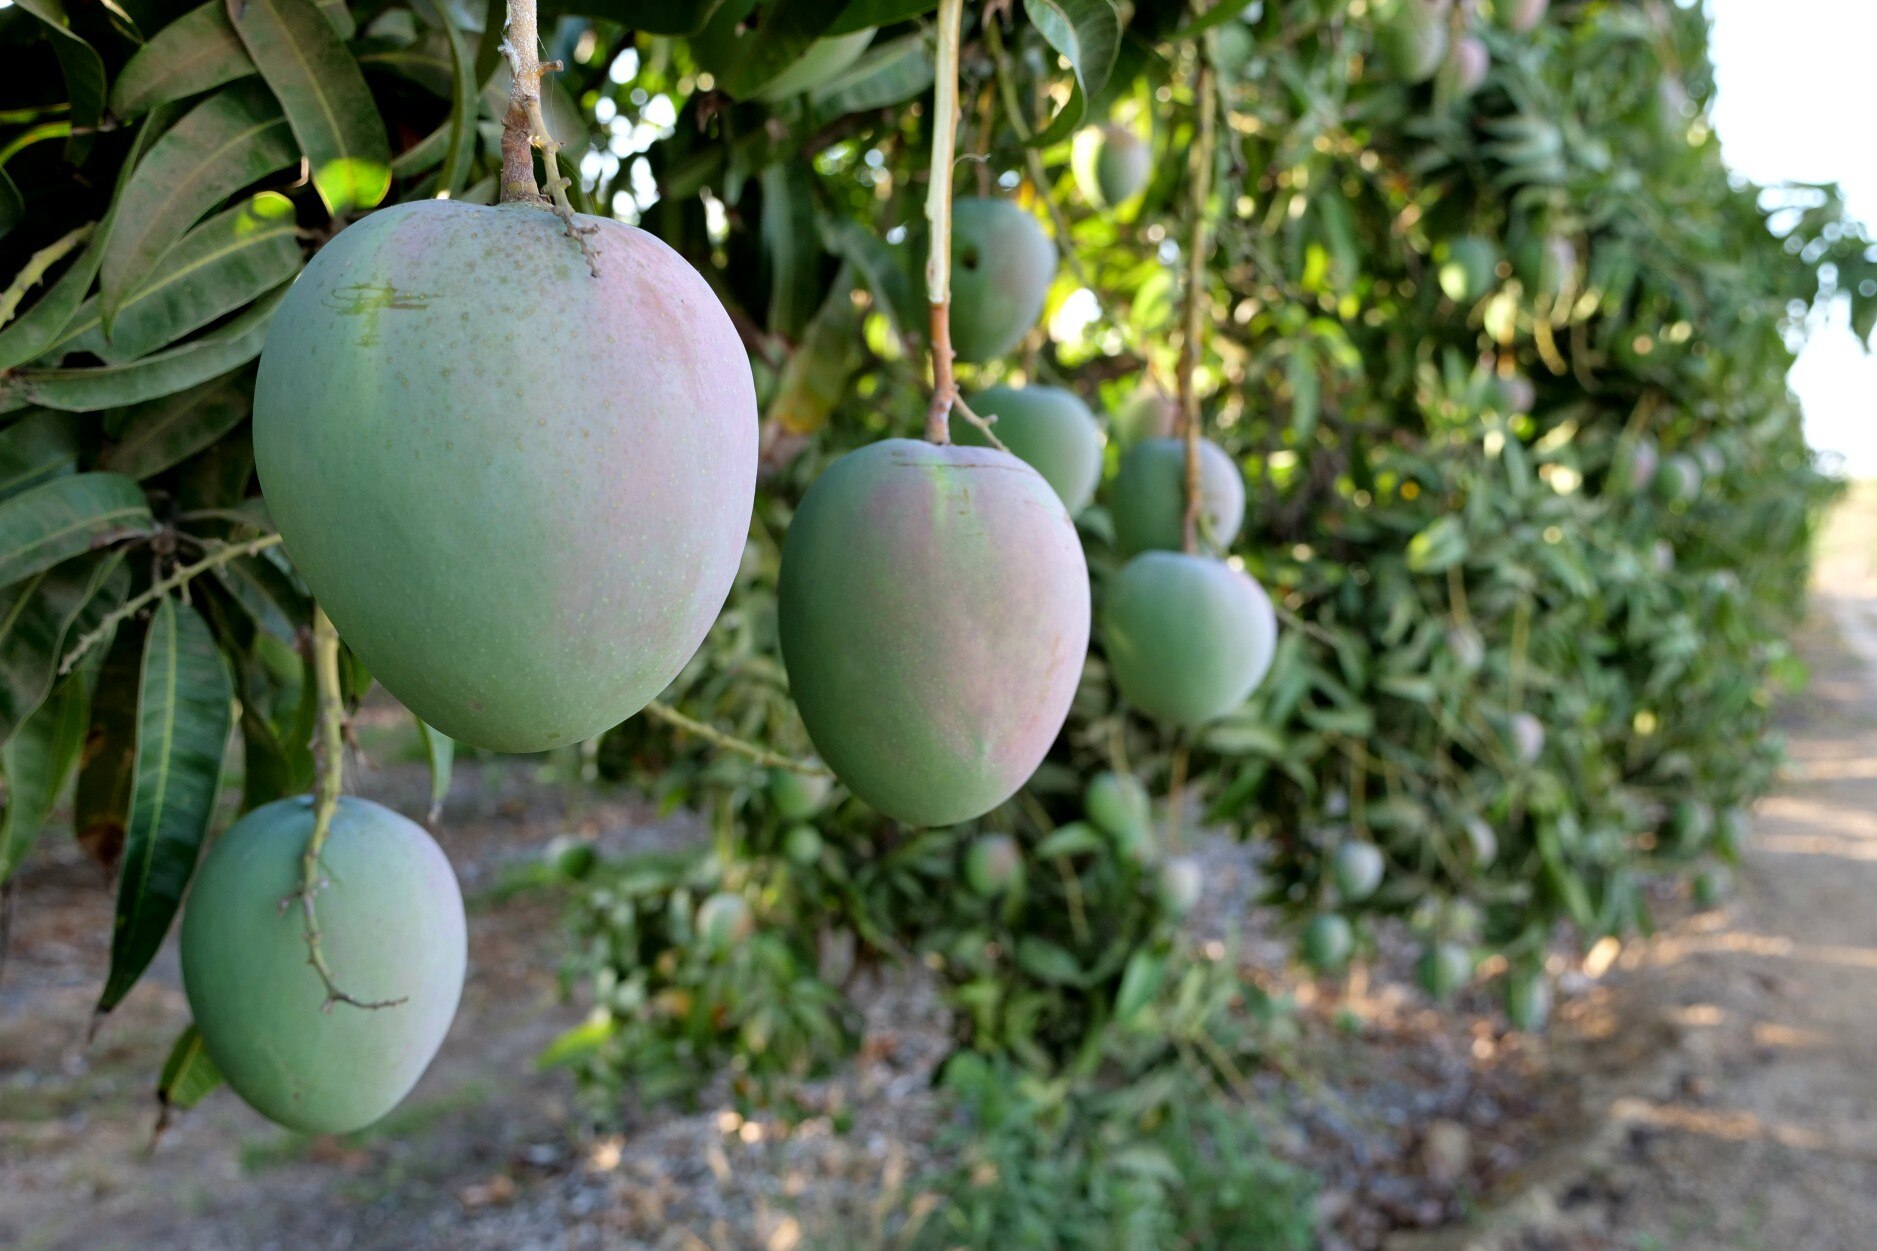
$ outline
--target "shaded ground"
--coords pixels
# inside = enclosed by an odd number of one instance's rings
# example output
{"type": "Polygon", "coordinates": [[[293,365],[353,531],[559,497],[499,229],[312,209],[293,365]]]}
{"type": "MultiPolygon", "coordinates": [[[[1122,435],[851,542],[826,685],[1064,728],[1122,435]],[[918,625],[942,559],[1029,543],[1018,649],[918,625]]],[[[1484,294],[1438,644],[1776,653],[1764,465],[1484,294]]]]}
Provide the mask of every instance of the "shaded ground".
{"type": "MultiPolygon", "coordinates": [[[[856,989],[870,1025],[860,1057],[803,1099],[816,1114],[793,1127],[741,1120],[717,1099],[605,1134],[591,1129],[566,1077],[536,1072],[533,1056],[581,1013],[558,992],[559,901],[537,895],[491,896],[505,869],[576,826],[614,850],[668,844],[691,835],[625,802],[575,798],[536,761],[460,767],[441,833],[471,899],[471,974],[460,1016],[432,1071],[387,1123],[349,1139],[303,1138],[273,1128],[223,1092],[149,1147],[154,1077],[185,1012],[172,950],[85,1049],[83,1031],[108,958],[109,884],[73,847],[50,844],[22,873],[9,962],[0,978],[0,1248],[162,1251],[287,1248],[613,1249],[880,1248],[886,1203],[927,1162],[942,1113],[927,1087],[946,1045],[943,1011],[916,969],[873,978],[856,989]]],[[[1868,1251],[1877,1243],[1877,933],[1877,603],[1877,497],[1862,497],[1843,514],[1820,581],[1829,592],[1801,642],[1816,680],[1791,713],[1792,777],[1763,807],[1736,904],[1684,918],[1653,942],[1599,956],[1574,974],[1550,1044],[1507,1033],[1481,990],[1457,1012],[1434,1013],[1408,984],[1409,944],[1389,940],[1381,966],[1343,990],[1300,987],[1302,1075],[1252,1074],[1255,1095],[1278,1115],[1277,1147],[1320,1172],[1324,1249],[1472,1247],[1525,1251],[1868,1251]]],[[[1216,937],[1245,912],[1257,875],[1243,848],[1208,844],[1199,935],[1216,937]]],[[[361,791],[413,814],[425,805],[421,766],[390,761],[361,777],[361,791]]],[[[1243,946],[1246,977],[1283,978],[1288,943],[1254,930],[1243,946]]]]}

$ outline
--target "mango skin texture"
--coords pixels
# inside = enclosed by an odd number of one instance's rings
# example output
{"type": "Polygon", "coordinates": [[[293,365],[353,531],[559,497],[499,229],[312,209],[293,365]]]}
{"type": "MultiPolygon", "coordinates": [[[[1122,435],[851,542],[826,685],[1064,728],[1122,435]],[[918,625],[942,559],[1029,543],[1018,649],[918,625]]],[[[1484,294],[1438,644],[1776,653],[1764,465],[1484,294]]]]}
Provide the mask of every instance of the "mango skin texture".
{"type": "Polygon", "coordinates": [[[324,954],[341,990],[365,1002],[408,997],[396,1006],[368,1010],[341,1003],[324,1012],[325,988],[308,961],[303,912],[298,901],[302,854],[313,827],[312,801],[303,795],[264,805],[245,815],[217,840],[195,876],[181,926],[180,949],[184,988],[206,1049],[232,1088],[263,1116],[299,1132],[347,1133],[378,1121],[402,1100],[426,1069],[448,1031],[460,998],[466,965],[466,922],[458,883],[443,852],[425,830],[395,812],[364,800],[342,797],[321,856],[326,882],[314,897],[324,954]]]}
{"type": "MultiPolygon", "coordinates": [[[[1099,426],[1086,404],[1073,392],[1055,386],[1033,385],[1024,387],[997,386],[979,393],[970,400],[971,410],[988,421],[994,415],[993,431],[1010,452],[1037,469],[1056,491],[1072,517],[1091,501],[1102,473],[1102,444],[1099,426]]],[[[982,431],[967,421],[954,417],[951,427],[954,439],[962,445],[990,446],[982,431]]]]}
{"type": "MultiPolygon", "coordinates": [[[[1111,489],[1111,511],[1117,548],[1128,556],[1147,550],[1178,550],[1183,547],[1185,507],[1185,449],[1183,440],[1172,437],[1139,441],[1124,454],[1111,489]]],[[[1211,440],[1200,440],[1201,497],[1200,543],[1220,551],[1230,547],[1242,527],[1245,510],[1245,493],[1242,475],[1233,459],[1211,440]]]]}
{"type": "Polygon", "coordinates": [[[992,198],[964,197],[953,203],[951,273],[951,336],[957,360],[979,364],[1008,354],[1038,322],[1058,265],[1057,248],[1032,215],[1012,202],[992,198]]]}
{"type": "Polygon", "coordinates": [[[945,826],[980,815],[1006,800],[1030,777],[1061,729],[1080,679],[1088,643],[1090,605],[1086,566],[1075,528],[1055,491],[1030,465],[997,450],[891,439],[849,453],[827,469],[805,495],[784,540],[779,587],[780,642],[792,692],[818,754],[859,798],[888,816],[913,825],[945,826]]]}
{"type": "Polygon", "coordinates": [[[1110,667],[1121,694],[1139,712],[1175,725],[1198,726],[1242,705],[1269,670],[1276,648],[1276,618],[1267,594],[1249,577],[1212,558],[1155,550],[1133,558],[1107,586],[1103,612],[1103,638],[1110,667]]]}
{"type": "Polygon", "coordinates": [[[454,739],[502,752],[538,751],[587,739],[634,714],[671,681],[696,650],[729,592],[745,543],[753,501],[757,444],[756,402],[748,360],[729,318],[706,283],[680,256],[645,231],[587,216],[599,277],[553,215],[537,208],[422,201],[375,212],[350,226],[315,256],[273,317],[261,361],[254,408],[255,459],[268,508],[308,586],[371,672],[416,714],[454,739]]]}

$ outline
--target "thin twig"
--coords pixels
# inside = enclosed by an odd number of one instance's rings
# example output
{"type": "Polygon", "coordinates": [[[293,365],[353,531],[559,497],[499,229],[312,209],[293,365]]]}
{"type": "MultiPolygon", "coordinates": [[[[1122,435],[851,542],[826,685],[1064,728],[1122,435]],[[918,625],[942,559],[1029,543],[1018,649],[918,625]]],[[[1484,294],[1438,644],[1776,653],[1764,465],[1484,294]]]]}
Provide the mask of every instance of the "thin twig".
{"type": "Polygon", "coordinates": [[[949,415],[957,399],[950,328],[950,269],[953,163],[956,137],[959,47],[963,0],[941,0],[938,21],[938,40],[933,117],[933,139],[926,210],[931,233],[926,271],[927,294],[931,312],[931,349],[934,385],[925,425],[925,438],[938,445],[949,444],[949,415]]]}
{"type": "Polygon", "coordinates": [[[251,540],[221,547],[197,562],[179,568],[167,577],[155,582],[145,591],[133,597],[103,618],[98,626],[81,637],[61,661],[59,673],[66,674],[93,648],[110,635],[117,625],[173,590],[186,584],[204,572],[242,557],[252,555],[279,544],[282,538],[277,534],[267,534],[251,540]]]}
{"type": "Polygon", "coordinates": [[[95,223],[79,227],[33,254],[4,293],[0,293],[0,327],[10,321],[26,293],[41,281],[50,268],[76,248],[88,242],[97,228],[95,223]]]}
{"type": "Polygon", "coordinates": [[[302,854],[302,877],[297,895],[302,909],[310,963],[318,974],[327,994],[321,1010],[329,1012],[335,1002],[369,1010],[388,1008],[406,1002],[406,997],[377,1001],[363,1001],[341,990],[325,957],[315,907],[315,895],[323,882],[319,858],[331,828],[342,788],[345,711],[339,673],[339,639],[335,629],[321,607],[315,606],[313,617],[314,663],[318,705],[315,747],[318,769],[314,800],[314,824],[302,854]]]}
{"type": "Polygon", "coordinates": [[[1212,173],[1216,107],[1211,68],[1200,45],[1195,43],[1196,70],[1194,88],[1197,111],[1196,134],[1192,157],[1192,219],[1187,260],[1185,321],[1176,374],[1185,439],[1185,506],[1182,548],[1190,554],[1198,549],[1203,490],[1200,455],[1201,413],[1193,378],[1199,360],[1205,300],[1205,254],[1207,246],[1207,211],[1212,173]]]}
{"type": "Polygon", "coordinates": [[[693,734],[722,749],[743,755],[769,767],[784,769],[809,776],[829,777],[834,775],[825,766],[793,759],[734,736],[688,716],[659,700],[653,700],[645,706],[644,711],[656,718],[693,734]]]}

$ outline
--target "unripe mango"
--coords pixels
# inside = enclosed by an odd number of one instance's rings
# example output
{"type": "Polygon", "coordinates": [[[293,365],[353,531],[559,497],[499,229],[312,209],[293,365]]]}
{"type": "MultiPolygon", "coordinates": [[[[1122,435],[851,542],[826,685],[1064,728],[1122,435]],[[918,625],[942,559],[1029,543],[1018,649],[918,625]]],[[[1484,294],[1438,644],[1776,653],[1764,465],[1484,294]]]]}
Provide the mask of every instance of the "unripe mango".
{"type": "MultiPolygon", "coordinates": [[[[1054,386],[1036,385],[1024,387],[993,387],[971,398],[970,409],[985,420],[997,417],[992,430],[1009,451],[1036,469],[1057,492],[1072,517],[1090,502],[1101,477],[1102,450],[1100,430],[1087,405],[1073,392],[1054,386]]],[[[956,442],[971,446],[990,446],[987,437],[972,423],[954,417],[950,430],[956,442]]]]}
{"type": "Polygon", "coordinates": [[[754,920],[746,900],[739,893],[720,891],[709,895],[699,906],[695,916],[695,930],[707,950],[715,954],[723,954],[746,941],[754,931],[754,920]]]}
{"type": "Polygon", "coordinates": [[[1081,675],[1089,631],[1089,589],[1081,544],[1062,502],[1041,475],[1018,458],[997,450],[891,439],[849,453],[827,469],[804,497],[784,541],[778,596],[780,643],[793,695],[819,755],[855,795],[890,817],[915,825],[948,825],[980,815],[1010,797],[1038,766],[1066,718],[1081,675]]]}
{"type": "Polygon", "coordinates": [[[1367,898],[1379,888],[1385,875],[1385,860],[1380,850],[1372,843],[1350,842],[1339,847],[1333,860],[1332,875],[1339,893],[1345,901],[1359,901],[1367,898]]]}
{"type": "MultiPolygon", "coordinates": [[[[1178,551],[1183,547],[1185,504],[1185,441],[1175,438],[1156,438],[1134,444],[1123,457],[1111,490],[1111,507],[1117,546],[1124,556],[1150,550],[1178,551]]],[[[1211,440],[1200,440],[1201,507],[1199,526],[1201,543],[1219,552],[1228,549],[1237,537],[1244,520],[1245,496],[1242,474],[1229,455],[1211,440]]]]}
{"type": "Polygon", "coordinates": [[[993,833],[979,836],[968,847],[965,859],[965,877],[972,890],[980,896],[991,897],[1007,892],[1018,883],[1022,874],[1021,854],[1014,839],[1007,834],[993,833]]]}
{"type": "Polygon", "coordinates": [[[1216,560],[1174,552],[1147,552],[1131,560],[1107,586],[1103,615],[1103,637],[1109,664],[1122,695],[1141,713],[1178,725],[1199,725],[1241,705],[1269,670],[1276,647],[1276,618],[1268,596],[1250,577],[1216,560]]]}
{"type": "Polygon", "coordinates": [[[951,337],[957,359],[978,364],[1009,353],[1037,323],[1058,265],[1057,249],[1033,215],[1008,200],[964,196],[954,201],[952,209],[951,290],[951,337]]]}
{"type": "Polygon", "coordinates": [[[1090,781],[1084,792],[1084,811],[1089,821],[1113,839],[1131,838],[1143,830],[1152,832],[1151,799],[1144,785],[1134,775],[1104,770],[1090,781]]]}
{"type": "Polygon", "coordinates": [[[757,436],[755,394],[745,351],[709,285],[675,252],[650,234],[606,219],[579,217],[599,274],[553,214],[532,207],[425,200],[369,214],[316,254],[274,315],[260,365],[253,428],[256,464],[271,515],[307,584],[368,669],[418,716],[452,738],[497,751],[536,751],[585,740],[632,715],[669,683],[697,649],[727,595],[743,551],[753,499],[757,436]]]}
{"type": "Polygon", "coordinates": [[[1353,954],[1355,943],[1355,934],[1350,922],[1340,914],[1324,913],[1313,917],[1304,931],[1302,942],[1302,952],[1305,962],[1317,972],[1332,972],[1341,969],[1353,954]]]}
{"type": "Polygon", "coordinates": [[[247,813],[216,841],[195,876],[181,927],[180,952],[185,990],[206,1050],[232,1088],[263,1116],[302,1132],[351,1132],[377,1121],[403,1099],[431,1061],[450,1026],[460,997],[466,963],[466,928],[461,895],[448,861],[431,836],[415,823],[375,803],[342,797],[320,857],[323,881],[314,898],[323,954],[341,991],[364,1002],[403,999],[390,1007],[364,1008],[339,1002],[324,1010],[327,992],[308,958],[304,913],[299,904],[301,858],[313,828],[312,800],[304,796],[272,802],[247,813]]]}
{"type": "Polygon", "coordinates": [[[1142,440],[1168,438],[1178,427],[1178,407],[1173,399],[1152,385],[1144,384],[1131,396],[1116,408],[1110,416],[1110,437],[1124,453],[1142,440]]]}
{"type": "Polygon", "coordinates": [[[1072,151],[1072,169],[1084,197],[1096,208],[1111,208],[1131,200],[1145,188],[1152,172],[1152,153],[1147,143],[1137,134],[1124,126],[1110,124],[1085,129],[1076,136],[1072,151]]]}

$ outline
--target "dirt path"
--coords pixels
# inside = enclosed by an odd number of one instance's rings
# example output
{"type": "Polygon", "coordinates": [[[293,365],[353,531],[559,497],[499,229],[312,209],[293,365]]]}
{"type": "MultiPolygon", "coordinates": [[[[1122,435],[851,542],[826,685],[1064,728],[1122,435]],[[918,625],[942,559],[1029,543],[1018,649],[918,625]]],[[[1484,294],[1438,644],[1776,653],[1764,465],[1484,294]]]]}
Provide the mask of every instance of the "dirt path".
{"type": "Polygon", "coordinates": [[[1877,491],[1858,491],[1834,518],[1823,547],[1811,618],[1796,643],[1812,669],[1812,684],[1787,710],[1790,763],[1780,788],[1759,805],[1736,899],[1723,910],[1694,914],[1671,931],[1623,953],[1604,990],[1580,1003],[1570,1025],[1581,1039],[1588,1135],[1559,1149],[1527,1192],[1473,1229],[1402,1245],[1510,1251],[1870,1251],[1877,1246],[1877,491]]]}

